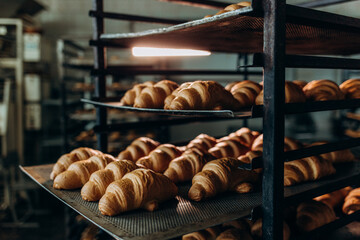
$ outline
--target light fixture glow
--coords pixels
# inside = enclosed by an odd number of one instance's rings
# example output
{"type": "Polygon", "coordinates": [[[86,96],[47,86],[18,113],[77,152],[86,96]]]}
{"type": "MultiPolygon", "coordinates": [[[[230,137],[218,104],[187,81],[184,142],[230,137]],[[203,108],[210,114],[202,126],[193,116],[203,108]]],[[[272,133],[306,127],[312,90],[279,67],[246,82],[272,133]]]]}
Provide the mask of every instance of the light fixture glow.
{"type": "Polygon", "coordinates": [[[163,48],[143,47],[134,47],[133,46],[132,51],[133,56],[138,57],[151,57],[172,56],[207,56],[211,55],[211,52],[207,51],[188,49],[183,49],[163,48]]]}

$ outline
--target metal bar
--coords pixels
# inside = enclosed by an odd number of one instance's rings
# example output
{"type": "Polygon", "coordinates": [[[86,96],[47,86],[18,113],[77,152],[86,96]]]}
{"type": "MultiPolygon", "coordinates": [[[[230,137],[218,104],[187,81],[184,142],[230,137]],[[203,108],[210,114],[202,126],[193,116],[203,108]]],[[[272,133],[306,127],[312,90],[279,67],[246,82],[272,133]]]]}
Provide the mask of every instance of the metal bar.
{"type": "MultiPolygon", "coordinates": [[[[343,58],[325,57],[312,56],[294,55],[285,55],[285,61],[286,67],[297,68],[323,68],[328,69],[326,68],[333,69],[360,69],[360,59],[343,58]]],[[[255,53],[253,56],[253,61],[251,65],[245,64],[239,67],[262,67],[264,63],[264,57],[262,53],[255,53]]]]}
{"type": "Polygon", "coordinates": [[[354,0],[317,0],[313,1],[307,2],[296,4],[296,6],[310,8],[314,8],[327,6],[337,4],[346,3],[352,1],[356,1],[354,0]]]}
{"type": "Polygon", "coordinates": [[[222,9],[231,4],[232,3],[226,3],[217,1],[205,0],[161,0],[159,1],[170,2],[180,4],[189,5],[194,7],[198,7],[216,9],[222,9]]]}
{"type": "Polygon", "coordinates": [[[285,0],[262,0],[264,16],[264,44],[263,50],[265,58],[264,68],[264,116],[263,120],[264,142],[263,157],[264,155],[264,170],[262,188],[262,198],[263,202],[262,209],[264,214],[262,231],[263,233],[263,239],[268,240],[283,239],[283,204],[284,188],[283,184],[284,172],[283,160],[284,136],[284,108],[285,68],[284,64],[285,56],[285,12],[286,4],[285,0]]]}
{"type": "Polygon", "coordinates": [[[293,103],[285,104],[285,113],[288,114],[294,114],[310,112],[324,111],[333,110],[345,109],[356,108],[360,107],[360,99],[348,99],[348,100],[326,101],[304,102],[306,103],[293,103]]]}
{"type": "Polygon", "coordinates": [[[187,20],[176,20],[160,18],[148,17],[135,15],[123,14],[116,13],[110,12],[99,12],[90,10],[89,12],[89,16],[92,17],[99,17],[113,19],[124,20],[135,21],[151,23],[168,24],[174,24],[174,25],[183,23],[189,21],[187,20]]]}
{"type": "Polygon", "coordinates": [[[326,234],[334,230],[344,226],[352,222],[360,219],[360,211],[357,211],[349,215],[344,216],[334,221],[315,229],[315,230],[309,232],[302,235],[298,237],[293,238],[299,240],[318,239],[319,239],[326,234]]]}
{"type": "MultiPolygon", "coordinates": [[[[109,67],[103,71],[95,69],[91,71],[91,75],[100,75],[104,74],[119,75],[207,75],[205,74],[214,75],[240,75],[244,74],[244,71],[224,70],[193,70],[171,69],[129,69],[114,67],[109,67]]],[[[253,72],[249,71],[246,73],[249,75],[257,75],[261,76],[263,72],[255,71],[253,72]]]]}
{"type": "MultiPolygon", "coordinates": [[[[103,70],[107,68],[106,59],[106,49],[102,46],[95,46],[94,49],[94,69],[103,70]]],[[[105,74],[100,74],[95,77],[95,96],[102,98],[106,97],[106,89],[105,74]]],[[[94,17],[93,20],[93,40],[99,40],[100,35],[104,33],[104,19],[101,17],[94,17]]],[[[101,126],[106,125],[107,123],[107,112],[106,108],[96,107],[96,123],[101,126]]],[[[108,145],[107,138],[107,133],[98,133],[97,138],[98,147],[102,152],[107,152],[108,145]]],[[[99,12],[103,12],[103,0],[92,0],[93,10],[99,12]]]]}

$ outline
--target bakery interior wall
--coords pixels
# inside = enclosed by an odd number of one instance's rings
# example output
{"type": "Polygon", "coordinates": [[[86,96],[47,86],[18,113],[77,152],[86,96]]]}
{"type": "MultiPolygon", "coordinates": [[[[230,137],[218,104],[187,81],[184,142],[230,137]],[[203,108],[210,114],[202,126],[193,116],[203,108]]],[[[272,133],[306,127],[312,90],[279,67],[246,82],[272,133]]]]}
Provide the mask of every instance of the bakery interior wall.
{"type": "MultiPolygon", "coordinates": [[[[41,24],[44,31],[44,37],[48,40],[49,44],[45,45],[46,51],[45,57],[55,59],[55,50],[54,45],[57,39],[63,36],[79,37],[89,39],[91,35],[91,20],[88,16],[88,11],[91,7],[91,0],[38,0],[42,3],[47,6],[47,11],[38,16],[38,20],[41,24]]],[[[168,3],[146,0],[105,0],[105,10],[131,14],[177,19],[197,19],[208,14],[213,14],[215,10],[196,8],[168,3]]],[[[237,56],[232,54],[214,54],[209,57],[201,57],[174,59],[161,59],[162,64],[176,68],[197,69],[235,69],[237,56]]],[[[173,141],[184,140],[191,138],[201,132],[205,132],[214,136],[218,136],[242,126],[242,121],[223,121],[214,123],[197,123],[180,126],[172,127],[170,132],[173,141]]],[[[331,79],[340,84],[342,74],[340,70],[287,69],[285,77],[289,80],[299,79],[308,81],[318,79],[331,79]]],[[[315,133],[317,139],[326,139],[331,137],[332,133],[332,118],[335,112],[325,112],[321,113],[314,113],[309,116],[304,116],[313,127],[305,126],[303,128],[310,128],[315,127],[316,132],[311,135],[312,139],[315,133]]],[[[138,31],[162,26],[142,23],[134,23],[126,21],[117,21],[107,20],[105,27],[107,33],[118,32],[138,31]]],[[[360,13],[358,10],[360,6],[360,1],[356,1],[334,6],[319,8],[328,11],[356,17],[360,17],[360,13]]],[[[287,128],[288,135],[292,135],[296,134],[299,138],[305,139],[311,136],[305,132],[295,132],[294,129],[299,129],[298,122],[300,121],[293,117],[289,117],[287,128]]],[[[214,79],[227,81],[236,80],[241,80],[242,76],[235,77],[193,76],[175,77],[171,79],[178,80],[214,79]]],[[[261,119],[249,120],[249,127],[256,129],[261,129],[262,124],[261,119]]],[[[142,80],[160,80],[162,77],[136,77],[142,80]]],[[[122,52],[120,56],[134,62],[134,58],[128,54],[122,52]]],[[[135,61],[158,62],[158,59],[147,59],[141,60],[137,59],[135,61]]],[[[291,4],[301,3],[305,1],[299,0],[286,1],[291,4]]],[[[250,80],[262,80],[257,76],[250,76],[250,80]]],[[[54,79],[56,79],[56,66],[52,68],[54,79]]],[[[110,48],[109,52],[110,56],[114,50],[110,48]]],[[[225,2],[237,2],[235,1],[222,1],[225,2]]]]}

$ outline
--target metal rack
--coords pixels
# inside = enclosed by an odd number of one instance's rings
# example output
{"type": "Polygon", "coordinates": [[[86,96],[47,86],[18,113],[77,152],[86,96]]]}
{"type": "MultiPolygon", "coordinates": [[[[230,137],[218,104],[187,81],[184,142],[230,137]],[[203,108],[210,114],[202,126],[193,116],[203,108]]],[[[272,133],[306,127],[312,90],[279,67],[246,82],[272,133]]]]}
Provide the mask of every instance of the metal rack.
{"type": "MultiPolygon", "coordinates": [[[[288,114],[360,107],[360,100],[351,100],[305,103],[284,104],[285,68],[290,66],[298,68],[313,66],[319,68],[360,68],[360,59],[351,59],[293,55],[298,54],[346,55],[360,53],[360,20],[334,14],[288,5],[282,0],[253,0],[252,6],[211,17],[164,28],[129,34],[104,34],[104,18],[121,19],[120,16],[104,14],[103,0],[94,0],[92,13],[94,34],[90,44],[94,46],[95,64],[93,74],[95,78],[97,103],[95,103],[97,111],[98,148],[103,151],[107,150],[107,132],[112,127],[107,125],[106,106],[102,106],[101,102],[106,102],[105,75],[111,71],[107,68],[106,47],[128,48],[137,44],[156,43],[160,46],[189,48],[223,52],[248,53],[262,52],[258,55],[258,65],[263,67],[264,89],[264,106],[253,107],[248,115],[240,117],[263,117],[264,146],[263,158],[256,161],[264,168],[262,194],[255,192],[251,201],[257,204],[251,205],[246,199],[250,195],[238,196],[230,195],[232,199],[242,199],[242,207],[229,203],[235,209],[230,213],[226,212],[221,215],[201,218],[195,221],[187,215],[176,215],[175,203],[151,214],[141,211],[137,211],[114,218],[100,216],[91,204],[85,204],[79,200],[76,191],[58,193],[51,189],[48,178],[49,165],[32,169],[24,169],[32,178],[71,207],[115,237],[129,239],[144,239],[158,232],[157,237],[169,238],[244,216],[257,206],[261,206],[263,214],[263,239],[269,240],[282,239],[283,227],[282,209],[287,204],[305,200],[359,182],[360,174],[358,163],[337,167],[337,174],[329,178],[284,189],[283,183],[284,161],[285,161],[360,145],[360,139],[355,139],[340,143],[331,143],[293,151],[284,152],[284,115],[288,114]],[[138,227],[143,227],[146,221],[156,222],[164,219],[170,224],[162,229],[153,227],[151,234],[146,227],[137,233],[138,227]],[[127,225],[133,219],[145,221],[127,225]],[[172,225],[180,222],[180,225],[172,225]]],[[[185,206],[193,217],[203,216],[202,211],[192,212],[192,206],[198,204],[197,209],[207,209],[206,214],[214,214],[218,209],[222,211],[221,198],[202,203],[187,202],[181,194],[176,198],[180,206],[185,206]]],[[[359,211],[309,233],[305,237],[313,237],[321,231],[327,231],[339,227],[359,217],[359,211]]],[[[214,111],[205,116],[216,117],[214,111]]],[[[114,73],[120,70],[115,68],[114,73]]]]}

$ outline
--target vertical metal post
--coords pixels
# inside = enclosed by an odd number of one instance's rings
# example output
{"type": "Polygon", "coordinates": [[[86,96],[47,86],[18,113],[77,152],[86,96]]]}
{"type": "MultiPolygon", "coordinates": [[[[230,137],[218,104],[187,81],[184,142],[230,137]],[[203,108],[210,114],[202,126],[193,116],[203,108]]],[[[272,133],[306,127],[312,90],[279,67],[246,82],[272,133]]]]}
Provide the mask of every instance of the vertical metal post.
{"type": "MultiPolygon", "coordinates": [[[[105,47],[101,46],[94,46],[94,69],[104,70],[107,66],[106,61],[106,51],[105,47]]],[[[95,96],[101,98],[106,97],[106,89],[105,74],[101,73],[95,77],[95,96]]],[[[100,35],[104,33],[104,19],[98,16],[93,18],[93,40],[99,40],[100,35]]],[[[102,126],[107,124],[107,112],[105,108],[96,107],[96,119],[97,125],[102,126]]],[[[97,136],[98,149],[104,152],[107,152],[107,144],[108,146],[107,137],[107,133],[98,133],[97,136]]],[[[103,12],[103,0],[93,0],[93,11],[103,12]]]]}
{"type": "Polygon", "coordinates": [[[285,67],[284,63],[285,55],[285,10],[286,4],[285,0],[263,0],[262,4],[264,15],[264,116],[263,120],[264,142],[263,156],[264,162],[263,187],[262,195],[263,201],[263,239],[268,240],[274,240],[283,239],[283,210],[284,192],[283,187],[284,170],[283,157],[284,153],[283,149],[284,143],[284,96],[285,74],[285,67]]]}

